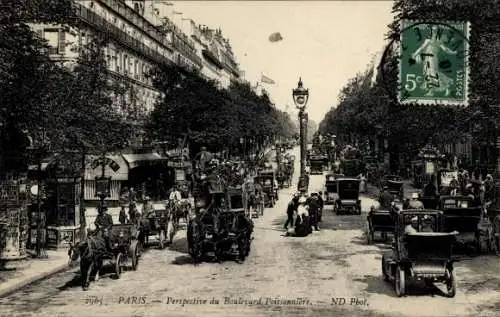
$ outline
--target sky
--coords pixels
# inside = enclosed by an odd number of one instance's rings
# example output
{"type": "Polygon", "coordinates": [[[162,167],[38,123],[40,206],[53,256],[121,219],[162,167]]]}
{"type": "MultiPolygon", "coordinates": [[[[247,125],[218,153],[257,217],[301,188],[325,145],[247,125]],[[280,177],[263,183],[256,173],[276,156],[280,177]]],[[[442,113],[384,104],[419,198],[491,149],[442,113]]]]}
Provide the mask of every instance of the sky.
{"type": "Polygon", "coordinates": [[[191,18],[198,24],[203,24],[213,28],[221,28],[223,36],[229,39],[241,70],[245,71],[245,79],[255,85],[260,79],[262,74],[274,80],[276,85],[262,84],[278,108],[292,113],[296,113],[291,90],[296,87],[300,76],[305,88],[309,89],[309,100],[307,106],[309,118],[319,123],[332,106],[336,106],[340,90],[358,72],[364,71],[374,56],[382,50],[385,44],[384,37],[392,17],[391,11],[392,1],[172,1],[173,5],[172,10],[182,12],[182,18],[191,18]],[[280,32],[284,40],[273,43],[269,41],[269,35],[275,32],[280,32]]]}

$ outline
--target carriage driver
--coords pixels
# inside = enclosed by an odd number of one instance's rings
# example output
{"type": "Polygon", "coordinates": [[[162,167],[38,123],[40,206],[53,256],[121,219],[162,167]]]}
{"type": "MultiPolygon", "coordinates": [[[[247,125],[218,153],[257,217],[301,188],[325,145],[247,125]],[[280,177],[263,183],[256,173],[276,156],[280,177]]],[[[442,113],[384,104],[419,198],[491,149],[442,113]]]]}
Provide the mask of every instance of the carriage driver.
{"type": "Polygon", "coordinates": [[[175,207],[179,207],[180,201],[182,200],[182,196],[180,192],[177,187],[177,185],[174,185],[169,197],[169,200],[173,202],[175,207]]]}
{"type": "Polygon", "coordinates": [[[96,229],[97,233],[101,235],[105,241],[106,247],[109,251],[111,249],[110,245],[109,236],[109,232],[113,224],[112,216],[107,213],[107,205],[103,205],[98,208],[98,216],[96,217],[95,224],[96,229]]]}

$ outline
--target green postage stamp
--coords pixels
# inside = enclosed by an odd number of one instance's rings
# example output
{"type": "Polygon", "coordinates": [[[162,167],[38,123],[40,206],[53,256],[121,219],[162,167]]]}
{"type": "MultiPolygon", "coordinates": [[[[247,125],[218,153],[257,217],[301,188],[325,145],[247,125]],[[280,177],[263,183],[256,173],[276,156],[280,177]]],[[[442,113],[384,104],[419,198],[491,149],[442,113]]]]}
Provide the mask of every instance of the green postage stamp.
{"type": "Polygon", "coordinates": [[[407,20],[403,20],[401,24],[401,37],[399,71],[399,80],[400,88],[398,92],[399,102],[403,104],[411,103],[424,104],[443,104],[468,106],[469,56],[469,44],[470,24],[466,22],[423,22],[407,20]]]}

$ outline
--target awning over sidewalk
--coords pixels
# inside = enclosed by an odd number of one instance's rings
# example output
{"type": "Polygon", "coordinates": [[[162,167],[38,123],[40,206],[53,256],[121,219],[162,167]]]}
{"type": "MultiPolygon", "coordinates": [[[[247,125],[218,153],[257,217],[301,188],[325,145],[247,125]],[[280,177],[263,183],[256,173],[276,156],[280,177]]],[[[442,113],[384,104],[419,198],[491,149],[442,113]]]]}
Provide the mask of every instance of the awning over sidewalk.
{"type": "Polygon", "coordinates": [[[124,154],[122,155],[124,159],[127,163],[130,169],[136,168],[136,167],[145,165],[149,165],[152,163],[160,162],[162,161],[166,161],[169,159],[166,157],[164,157],[157,153],[144,153],[140,154],[124,154]]]}

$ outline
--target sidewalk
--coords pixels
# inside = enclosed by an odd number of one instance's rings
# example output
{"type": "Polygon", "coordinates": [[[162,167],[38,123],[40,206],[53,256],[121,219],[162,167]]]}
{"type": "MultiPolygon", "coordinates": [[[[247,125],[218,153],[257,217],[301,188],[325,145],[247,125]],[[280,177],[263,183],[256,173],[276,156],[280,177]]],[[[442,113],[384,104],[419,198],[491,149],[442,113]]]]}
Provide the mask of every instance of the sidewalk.
{"type": "Polygon", "coordinates": [[[0,271],[0,298],[6,296],[28,285],[51,276],[58,273],[69,269],[68,262],[68,249],[63,249],[55,251],[48,250],[47,253],[48,257],[44,259],[37,259],[29,256],[23,263],[23,265],[16,269],[0,271]]]}

